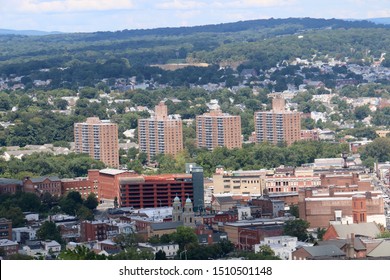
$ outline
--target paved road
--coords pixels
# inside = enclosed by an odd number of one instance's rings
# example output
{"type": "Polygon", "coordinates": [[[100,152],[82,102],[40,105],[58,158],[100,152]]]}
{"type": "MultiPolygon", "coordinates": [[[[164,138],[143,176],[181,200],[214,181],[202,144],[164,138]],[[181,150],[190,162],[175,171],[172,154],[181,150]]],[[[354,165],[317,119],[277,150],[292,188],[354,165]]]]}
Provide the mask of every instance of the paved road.
{"type": "Polygon", "coordinates": [[[384,207],[386,218],[387,229],[389,229],[390,230],[390,190],[388,186],[387,186],[380,180],[374,175],[372,176],[374,185],[376,190],[381,190],[384,196],[384,207]]]}

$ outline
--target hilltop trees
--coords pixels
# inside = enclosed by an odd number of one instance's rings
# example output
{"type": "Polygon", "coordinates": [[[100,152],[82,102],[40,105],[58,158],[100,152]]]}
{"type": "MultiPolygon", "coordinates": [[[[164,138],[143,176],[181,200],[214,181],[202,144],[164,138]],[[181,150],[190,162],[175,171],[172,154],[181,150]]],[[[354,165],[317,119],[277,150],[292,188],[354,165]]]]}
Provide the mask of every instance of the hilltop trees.
{"type": "Polygon", "coordinates": [[[15,178],[22,180],[26,176],[34,177],[32,176],[44,176],[57,175],[62,178],[69,177],[79,177],[86,176],[89,169],[93,168],[100,169],[104,168],[105,165],[100,161],[92,159],[89,155],[72,153],[67,155],[55,155],[48,153],[32,153],[34,154],[24,156],[21,160],[16,158],[12,158],[7,162],[0,158],[0,177],[15,178]]]}

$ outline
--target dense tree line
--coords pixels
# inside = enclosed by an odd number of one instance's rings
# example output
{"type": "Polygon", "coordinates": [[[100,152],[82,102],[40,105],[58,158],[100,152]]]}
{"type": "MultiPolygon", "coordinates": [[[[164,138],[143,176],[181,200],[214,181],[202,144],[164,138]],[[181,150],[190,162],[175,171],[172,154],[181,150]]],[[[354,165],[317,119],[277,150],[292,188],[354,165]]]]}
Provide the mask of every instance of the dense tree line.
{"type": "MultiPolygon", "coordinates": [[[[24,213],[28,212],[38,213],[42,219],[51,214],[62,213],[75,216],[81,220],[93,220],[94,216],[93,212],[98,205],[97,197],[92,192],[85,200],[81,196],[79,192],[69,192],[66,196],[62,197],[53,196],[49,193],[46,192],[39,196],[35,193],[17,192],[14,194],[5,193],[0,195],[0,218],[5,218],[11,220],[13,227],[20,227],[26,224],[24,213]]],[[[46,228],[42,228],[37,238],[48,239],[53,239],[58,241],[58,238],[51,238],[47,235],[55,234],[56,230],[53,230],[52,225],[48,224],[46,228]]]]}
{"type": "Polygon", "coordinates": [[[383,162],[390,161],[390,138],[379,137],[379,138],[374,139],[373,142],[361,147],[360,151],[361,153],[361,157],[366,166],[373,167],[375,162],[383,162]]]}
{"type": "Polygon", "coordinates": [[[55,175],[59,176],[61,178],[70,178],[86,176],[89,169],[101,169],[105,167],[103,163],[97,160],[92,159],[89,155],[72,153],[67,155],[55,155],[48,153],[34,153],[31,155],[25,155],[22,159],[12,158],[8,161],[0,159],[0,177],[7,178],[13,178],[22,179],[27,176],[32,177],[55,175]]]}
{"type": "Polygon", "coordinates": [[[309,163],[313,163],[315,158],[320,158],[341,157],[341,153],[348,150],[347,144],[343,144],[315,141],[301,141],[295,143],[290,146],[276,146],[268,143],[256,144],[246,144],[240,149],[228,149],[224,147],[219,147],[210,152],[209,150],[199,149],[194,150],[191,156],[186,150],[175,158],[170,155],[160,155],[156,158],[159,165],[159,172],[166,173],[183,172],[184,165],[181,162],[195,162],[203,167],[205,173],[208,177],[215,172],[215,168],[219,165],[224,166],[226,170],[250,170],[266,168],[275,168],[281,165],[297,167],[309,163]]]}

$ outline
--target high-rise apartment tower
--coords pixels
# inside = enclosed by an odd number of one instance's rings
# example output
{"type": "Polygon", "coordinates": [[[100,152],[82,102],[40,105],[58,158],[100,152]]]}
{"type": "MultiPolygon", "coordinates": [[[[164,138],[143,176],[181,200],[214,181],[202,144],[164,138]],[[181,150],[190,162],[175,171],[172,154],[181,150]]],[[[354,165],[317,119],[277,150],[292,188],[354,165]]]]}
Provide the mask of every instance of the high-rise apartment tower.
{"type": "Polygon", "coordinates": [[[74,123],[74,133],[75,149],[76,153],[84,153],[88,154],[94,159],[102,161],[105,165],[116,168],[119,167],[119,159],[118,136],[118,125],[107,120],[101,120],[96,117],[91,117],[82,123],[74,123]]]}
{"type": "Polygon", "coordinates": [[[183,144],[182,121],[180,117],[176,115],[168,115],[167,106],[161,101],[155,108],[155,115],[148,119],[138,119],[138,138],[140,151],[147,153],[149,162],[155,156],[159,154],[170,154],[175,155],[183,150],[183,144]]]}
{"type": "Polygon", "coordinates": [[[233,116],[226,113],[223,113],[219,110],[214,110],[209,113],[206,113],[202,115],[196,116],[196,128],[197,146],[200,148],[206,148],[211,150],[217,147],[226,147],[230,149],[235,148],[241,148],[242,144],[241,131],[241,120],[240,116],[233,116]]]}
{"type": "Polygon", "coordinates": [[[299,112],[289,111],[285,110],[285,101],[282,96],[277,96],[273,99],[272,106],[273,107],[272,111],[263,111],[255,112],[254,117],[256,139],[256,143],[267,142],[274,144],[283,143],[290,145],[296,141],[299,141],[301,138],[301,113],[299,112]]]}

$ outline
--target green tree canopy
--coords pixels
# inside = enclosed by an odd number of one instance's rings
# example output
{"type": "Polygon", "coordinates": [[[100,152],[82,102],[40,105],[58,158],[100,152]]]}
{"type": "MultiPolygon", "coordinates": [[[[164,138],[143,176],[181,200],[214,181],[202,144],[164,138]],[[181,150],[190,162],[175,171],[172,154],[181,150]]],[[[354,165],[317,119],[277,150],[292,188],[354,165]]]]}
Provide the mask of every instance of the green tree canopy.
{"type": "Polygon", "coordinates": [[[37,232],[37,236],[39,239],[46,240],[54,240],[61,244],[63,243],[63,242],[59,228],[58,228],[54,222],[46,221],[40,226],[40,227],[37,232]]]}
{"type": "Polygon", "coordinates": [[[84,207],[85,205],[88,209],[92,210],[96,209],[96,208],[99,204],[99,202],[95,193],[91,192],[88,196],[86,200],[84,202],[84,207]]]}
{"type": "Polygon", "coordinates": [[[191,227],[181,226],[177,227],[177,228],[175,233],[172,233],[172,241],[178,244],[180,249],[180,250],[184,250],[185,246],[192,243],[198,244],[198,240],[197,236],[194,231],[191,227]]]}
{"type": "Polygon", "coordinates": [[[306,241],[309,237],[307,229],[308,229],[310,225],[307,221],[300,219],[294,219],[296,220],[292,220],[286,221],[283,229],[285,235],[294,236],[298,238],[298,240],[302,241],[306,241]]]}

